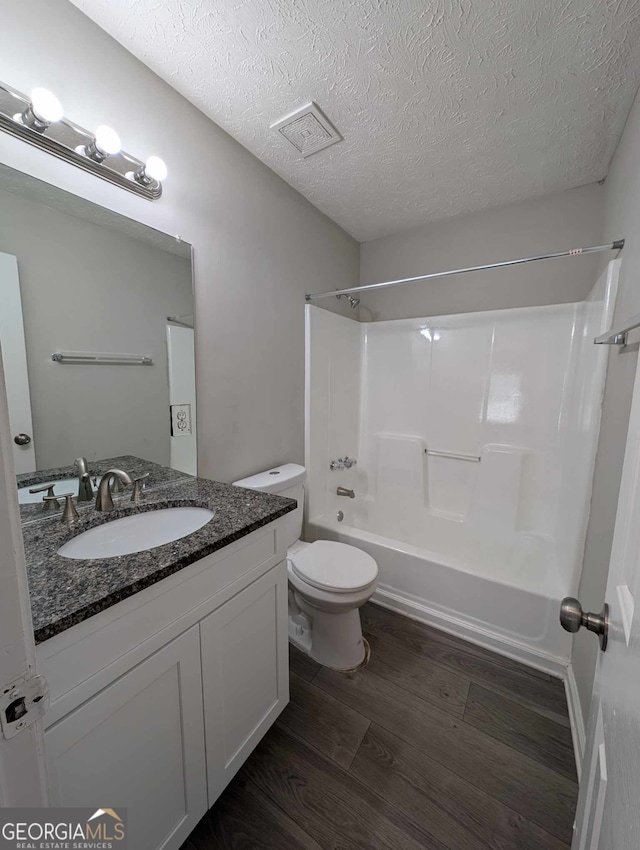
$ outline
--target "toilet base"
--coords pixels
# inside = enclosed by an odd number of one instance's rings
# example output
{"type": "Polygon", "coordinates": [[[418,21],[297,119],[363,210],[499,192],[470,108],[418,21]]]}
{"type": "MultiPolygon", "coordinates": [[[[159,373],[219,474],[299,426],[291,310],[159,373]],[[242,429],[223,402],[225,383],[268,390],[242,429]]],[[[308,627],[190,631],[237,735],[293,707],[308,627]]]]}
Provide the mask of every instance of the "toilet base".
{"type": "Polygon", "coordinates": [[[289,641],[305,654],[322,665],[337,670],[347,671],[361,666],[368,658],[368,648],[362,633],[359,609],[354,609],[339,613],[325,612],[315,608],[296,594],[293,601],[290,593],[289,608],[289,641]]]}

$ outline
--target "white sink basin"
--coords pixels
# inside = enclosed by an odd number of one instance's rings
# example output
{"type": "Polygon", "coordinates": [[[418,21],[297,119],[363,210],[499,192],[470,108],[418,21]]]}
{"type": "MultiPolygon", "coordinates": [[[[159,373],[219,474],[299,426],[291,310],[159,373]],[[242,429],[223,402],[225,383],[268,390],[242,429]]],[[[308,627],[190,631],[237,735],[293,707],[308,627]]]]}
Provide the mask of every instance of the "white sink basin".
{"type": "Polygon", "coordinates": [[[33,504],[42,502],[43,497],[47,495],[46,491],[33,494],[29,493],[30,489],[47,485],[54,485],[54,495],[71,492],[75,495],[77,495],[79,483],[78,476],[70,479],[45,482],[24,486],[18,489],[18,496],[19,504],[33,504]]]}
{"type": "Polygon", "coordinates": [[[204,508],[185,506],[150,511],[110,521],[86,531],[73,538],[58,549],[58,554],[69,559],[98,559],[114,557],[148,550],[182,538],[200,529],[213,518],[214,512],[204,508]]]}

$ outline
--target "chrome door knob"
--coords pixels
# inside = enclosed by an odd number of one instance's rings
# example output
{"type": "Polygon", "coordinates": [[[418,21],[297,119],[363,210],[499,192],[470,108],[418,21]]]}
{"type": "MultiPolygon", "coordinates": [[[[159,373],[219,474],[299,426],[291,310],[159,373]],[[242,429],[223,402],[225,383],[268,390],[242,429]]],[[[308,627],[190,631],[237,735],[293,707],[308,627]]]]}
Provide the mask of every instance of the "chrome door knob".
{"type": "Polygon", "coordinates": [[[567,597],[562,600],[560,611],[560,623],[565,630],[572,633],[578,632],[583,625],[587,630],[591,631],[598,635],[601,650],[605,651],[607,646],[609,619],[609,607],[605,602],[602,612],[598,614],[583,611],[581,604],[576,598],[567,597]]]}
{"type": "Polygon", "coordinates": [[[28,435],[24,433],[20,433],[14,437],[14,441],[16,445],[22,446],[30,444],[32,438],[28,435]]]}

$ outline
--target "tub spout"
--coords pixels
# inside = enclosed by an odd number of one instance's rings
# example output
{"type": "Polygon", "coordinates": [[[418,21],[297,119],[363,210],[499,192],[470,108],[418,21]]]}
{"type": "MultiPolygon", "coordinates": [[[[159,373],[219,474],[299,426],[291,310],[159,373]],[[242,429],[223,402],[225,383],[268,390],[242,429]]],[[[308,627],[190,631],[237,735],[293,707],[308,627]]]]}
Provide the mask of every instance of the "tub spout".
{"type": "Polygon", "coordinates": [[[355,490],[346,488],[338,486],[336,491],[338,496],[342,496],[347,497],[353,499],[355,498],[355,490]]]}

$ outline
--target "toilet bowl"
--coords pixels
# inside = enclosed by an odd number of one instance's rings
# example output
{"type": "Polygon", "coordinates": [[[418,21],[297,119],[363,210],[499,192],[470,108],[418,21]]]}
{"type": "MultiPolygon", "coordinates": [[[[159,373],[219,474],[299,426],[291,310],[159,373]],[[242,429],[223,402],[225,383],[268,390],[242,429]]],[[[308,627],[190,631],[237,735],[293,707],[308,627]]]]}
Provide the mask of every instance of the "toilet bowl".
{"type": "Polygon", "coordinates": [[[285,465],[233,483],[238,486],[274,493],[296,499],[298,504],[297,510],[285,516],[287,533],[287,567],[289,586],[289,640],[300,650],[321,664],[334,669],[345,670],[356,668],[365,660],[367,649],[362,635],[359,608],[373,595],[378,579],[378,569],[375,559],[356,547],[337,542],[321,540],[311,543],[301,541],[304,494],[305,468],[296,464],[285,465]]]}
{"type": "Polygon", "coordinates": [[[345,544],[322,540],[309,544],[299,544],[288,551],[287,564],[289,583],[289,641],[324,666],[342,670],[355,668],[364,661],[366,650],[362,635],[359,608],[373,595],[378,579],[378,569],[375,560],[361,550],[345,544]]]}

